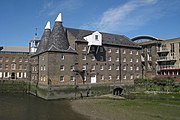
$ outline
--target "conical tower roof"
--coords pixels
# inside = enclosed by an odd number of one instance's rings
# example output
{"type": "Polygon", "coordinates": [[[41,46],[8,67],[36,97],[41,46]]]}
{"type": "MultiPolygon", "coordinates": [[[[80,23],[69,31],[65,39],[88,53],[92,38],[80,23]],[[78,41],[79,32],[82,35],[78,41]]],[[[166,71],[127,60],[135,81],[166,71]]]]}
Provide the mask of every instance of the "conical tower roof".
{"type": "Polygon", "coordinates": [[[48,46],[48,42],[51,32],[50,26],[50,22],[48,21],[47,23],[43,34],[39,45],[37,49],[36,54],[38,54],[42,52],[46,51],[46,50],[48,46]]]}
{"type": "Polygon", "coordinates": [[[67,39],[66,35],[64,31],[64,28],[62,24],[62,20],[61,13],[60,13],[57,18],[55,22],[54,26],[49,39],[47,50],[50,51],[61,51],[68,50],[69,46],[69,43],[67,39]]]}

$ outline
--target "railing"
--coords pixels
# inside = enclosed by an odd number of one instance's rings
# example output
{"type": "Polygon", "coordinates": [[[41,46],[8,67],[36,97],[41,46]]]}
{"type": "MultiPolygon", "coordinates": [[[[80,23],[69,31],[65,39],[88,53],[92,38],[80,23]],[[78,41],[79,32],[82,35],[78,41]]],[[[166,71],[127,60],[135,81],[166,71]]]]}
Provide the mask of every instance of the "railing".
{"type": "Polygon", "coordinates": [[[161,49],[157,50],[157,52],[169,52],[169,50],[167,49],[161,49]]]}
{"type": "Polygon", "coordinates": [[[169,57],[165,56],[161,57],[160,57],[156,60],[161,61],[165,61],[176,60],[176,57],[174,56],[169,57]]]}
{"type": "Polygon", "coordinates": [[[159,65],[157,69],[160,70],[169,70],[176,69],[180,69],[180,65],[160,65],[160,67],[159,65]]]}

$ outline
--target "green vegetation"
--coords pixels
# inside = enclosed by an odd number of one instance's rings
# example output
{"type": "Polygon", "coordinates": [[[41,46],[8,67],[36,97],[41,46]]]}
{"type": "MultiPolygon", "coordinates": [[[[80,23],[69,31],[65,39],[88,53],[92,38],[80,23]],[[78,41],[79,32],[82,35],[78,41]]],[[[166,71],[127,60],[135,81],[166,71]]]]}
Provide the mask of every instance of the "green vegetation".
{"type": "Polygon", "coordinates": [[[153,91],[158,91],[163,93],[167,92],[165,93],[172,92],[180,92],[180,83],[175,83],[174,79],[170,77],[164,78],[160,77],[156,77],[152,79],[137,79],[133,82],[135,82],[134,85],[130,86],[127,86],[126,88],[127,92],[138,92],[153,91]]]}
{"type": "Polygon", "coordinates": [[[7,93],[11,93],[26,92],[27,90],[27,86],[26,82],[22,81],[10,81],[0,80],[0,92],[7,93]]]}
{"type": "Polygon", "coordinates": [[[155,94],[157,95],[152,94],[149,96],[147,96],[142,99],[143,94],[136,94],[136,99],[117,100],[103,99],[88,99],[72,101],[72,106],[73,110],[85,115],[90,116],[93,118],[107,120],[121,120],[119,119],[126,120],[176,120],[180,119],[180,94],[160,94],[162,95],[155,94]],[[168,98],[170,99],[165,99],[168,98]]]}

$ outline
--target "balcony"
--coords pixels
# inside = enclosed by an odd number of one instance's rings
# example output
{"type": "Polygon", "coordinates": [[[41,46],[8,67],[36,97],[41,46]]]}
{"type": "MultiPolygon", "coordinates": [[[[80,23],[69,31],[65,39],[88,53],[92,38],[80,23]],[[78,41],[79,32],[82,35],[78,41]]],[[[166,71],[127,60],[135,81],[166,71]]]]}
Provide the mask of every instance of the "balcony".
{"type": "Polygon", "coordinates": [[[156,68],[159,70],[175,70],[180,69],[180,65],[161,65],[156,68]]]}
{"type": "Polygon", "coordinates": [[[174,56],[169,56],[171,57],[167,56],[161,56],[163,57],[159,57],[157,60],[158,62],[165,61],[176,61],[176,57],[174,56]]]}
{"type": "Polygon", "coordinates": [[[157,50],[157,53],[168,53],[169,51],[169,50],[165,48],[166,49],[163,49],[157,50]]]}

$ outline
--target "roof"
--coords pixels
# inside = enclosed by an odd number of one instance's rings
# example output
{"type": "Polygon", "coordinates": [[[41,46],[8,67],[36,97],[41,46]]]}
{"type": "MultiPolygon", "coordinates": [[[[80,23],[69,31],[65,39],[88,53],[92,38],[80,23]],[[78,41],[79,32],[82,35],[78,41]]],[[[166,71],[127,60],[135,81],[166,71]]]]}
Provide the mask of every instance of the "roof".
{"type": "Polygon", "coordinates": [[[56,21],[52,31],[50,35],[48,43],[46,48],[47,48],[48,51],[55,51],[53,50],[58,51],[62,51],[63,49],[63,51],[68,49],[69,47],[69,40],[68,42],[67,37],[64,31],[64,26],[63,28],[62,22],[56,21]]]}
{"type": "Polygon", "coordinates": [[[29,47],[15,46],[1,46],[4,48],[0,51],[11,52],[29,52],[29,47]]]}
{"type": "MultiPolygon", "coordinates": [[[[138,44],[137,44],[129,39],[129,38],[123,35],[112,34],[108,33],[100,32],[102,34],[103,44],[115,45],[128,46],[135,47],[139,47],[138,44]]],[[[76,41],[82,41],[86,42],[86,40],[84,40],[84,37],[89,35],[95,32],[96,31],[84,30],[72,28],[66,28],[68,32],[69,31],[76,39],[76,41]]]]}
{"type": "Polygon", "coordinates": [[[133,41],[135,41],[141,39],[146,39],[158,41],[156,40],[162,40],[162,39],[151,36],[145,35],[141,35],[143,36],[138,36],[131,39],[133,41]]]}

